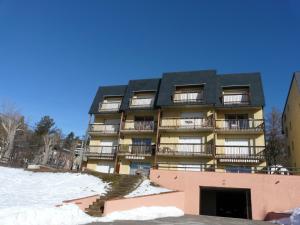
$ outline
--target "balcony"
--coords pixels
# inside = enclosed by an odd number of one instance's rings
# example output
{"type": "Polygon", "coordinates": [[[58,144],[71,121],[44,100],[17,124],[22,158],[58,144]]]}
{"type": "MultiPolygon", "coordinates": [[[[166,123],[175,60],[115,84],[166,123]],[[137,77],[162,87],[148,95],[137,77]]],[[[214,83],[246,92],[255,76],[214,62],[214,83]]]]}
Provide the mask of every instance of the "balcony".
{"type": "Polygon", "coordinates": [[[159,146],[158,150],[157,155],[164,156],[176,156],[180,157],[184,156],[186,157],[201,156],[205,156],[212,157],[213,155],[213,145],[209,143],[205,144],[189,144],[183,143],[185,144],[179,143],[181,144],[167,143],[161,143],[159,146]]]}
{"type": "Polygon", "coordinates": [[[216,122],[216,128],[219,133],[241,133],[241,132],[245,133],[249,132],[254,133],[259,133],[264,132],[264,120],[262,119],[217,119],[216,122]]]}
{"type": "Polygon", "coordinates": [[[126,158],[131,159],[143,159],[146,157],[152,156],[155,150],[155,145],[133,145],[121,144],[119,148],[118,156],[119,155],[126,156],[126,158]]]}
{"type": "Polygon", "coordinates": [[[134,97],[130,99],[129,106],[131,108],[149,108],[153,107],[154,101],[154,96],[150,96],[152,97],[134,97]]]}
{"type": "Polygon", "coordinates": [[[117,152],[118,146],[88,146],[88,148],[86,152],[84,154],[87,158],[94,159],[112,160],[114,160],[115,157],[117,152]]]}
{"type": "Polygon", "coordinates": [[[249,105],[250,103],[250,98],[249,93],[224,93],[221,97],[222,104],[225,105],[249,105]]]}
{"type": "Polygon", "coordinates": [[[145,133],[153,133],[156,127],[156,123],[153,121],[125,121],[127,122],[123,123],[121,131],[124,133],[134,133],[138,132],[145,133]]]}
{"type": "Polygon", "coordinates": [[[203,104],[204,102],[203,91],[175,91],[172,98],[174,103],[183,104],[203,104]]]}
{"type": "Polygon", "coordinates": [[[224,146],[218,145],[216,146],[215,147],[215,157],[221,162],[227,162],[232,163],[230,162],[236,163],[234,162],[251,163],[257,163],[261,161],[265,160],[265,146],[224,146]]]}
{"type": "Polygon", "coordinates": [[[201,130],[206,131],[213,130],[213,121],[212,117],[202,118],[191,118],[169,117],[165,117],[167,118],[162,118],[161,121],[159,129],[162,131],[166,131],[170,130],[175,131],[190,131],[201,130]]]}
{"type": "Polygon", "coordinates": [[[118,134],[119,130],[119,124],[108,124],[94,123],[89,125],[89,134],[92,135],[107,136],[114,135],[118,134]]]}
{"type": "Polygon", "coordinates": [[[121,104],[121,101],[106,101],[108,102],[103,102],[99,104],[99,112],[118,112],[121,104]]]}

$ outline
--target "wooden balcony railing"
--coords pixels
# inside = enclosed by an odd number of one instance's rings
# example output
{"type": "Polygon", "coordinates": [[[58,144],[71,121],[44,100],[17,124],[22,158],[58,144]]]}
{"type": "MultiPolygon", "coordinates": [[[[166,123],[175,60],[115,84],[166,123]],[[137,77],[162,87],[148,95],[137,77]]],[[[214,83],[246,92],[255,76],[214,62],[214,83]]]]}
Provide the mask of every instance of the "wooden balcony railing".
{"type": "Polygon", "coordinates": [[[83,154],[88,157],[99,158],[114,158],[117,152],[118,148],[118,146],[88,146],[87,149],[87,151],[83,154]]]}
{"type": "Polygon", "coordinates": [[[250,104],[250,98],[249,93],[230,93],[226,94],[226,93],[221,96],[221,100],[223,105],[246,105],[250,104]]]}
{"type": "Polygon", "coordinates": [[[204,103],[203,91],[175,91],[172,97],[173,102],[176,103],[188,103],[186,104],[204,103]]]}
{"type": "Polygon", "coordinates": [[[110,134],[118,133],[119,129],[119,124],[106,124],[94,123],[89,125],[89,132],[97,133],[110,134]]]}
{"type": "Polygon", "coordinates": [[[117,152],[121,155],[129,155],[146,156],[150,156],[154,154],[155,149],[155,145],[132,145],[120,144],[119,148],[119,152],[117,152]]]}
{"type": "Polygon", "coordinates": [[[140,97],[138,98],[131,98],[129,103],[129,107],[132,108],[151,108],[153,106],[154,102],[154,97],[140,97]]]}
{"type": "Polygon", "coordinates": [[[99,104],[99,112],[115,112],[119,111],[119,110],[121,103],[120,101],[110,101],[108,102],[103,102],[99,104]]]}
{"type": "Polygon", "coordinates": [[[170,129],[193,129],[208,128],[212,128],[213,126],[213,122],[212,118],[180,118],[176,117],[164,118],[164,116],[161,120],[160,126],[161,128],[170,129]]]}
{"type": "Polygon", "coordinates": [[[156,127],[156,122],[152,121],[125,121],[122,126],[122,130],[131,131],[154,131],[156,127]]]}
{"type": "Polygon", "coordinates": [[[205,155],[212,156],[213,152],[213,145],[211,144],[194,144],[182,143],[178,144],[170,143],[161,143],[159,146],[157,154],[160,155],[173,155],[190,156],[205,155]]]}
{"type": "Polygon", "coordinates": [[[217,129],[226,130],[250,130],[263,131],[264,129],[264,120],[262,119],[217,119],[216,122],[216,127],[217,129]]]}
{"type": "Polygon", "coordinates": [[[263,160],[265,157],[265,146],[224,146],[218,145],[216,146],[215,147],[215,157],[225,159],[225,158],[229,159],[258,159],[263,160]]]}

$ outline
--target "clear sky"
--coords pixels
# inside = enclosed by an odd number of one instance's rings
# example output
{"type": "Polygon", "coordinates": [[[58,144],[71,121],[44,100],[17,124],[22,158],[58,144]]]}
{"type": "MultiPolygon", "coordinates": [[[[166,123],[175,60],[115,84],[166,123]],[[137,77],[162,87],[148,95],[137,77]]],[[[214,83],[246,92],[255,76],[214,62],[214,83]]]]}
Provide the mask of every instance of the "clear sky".
{"type": "Polygon", "coordinates": [[[0,101],[13,101],[29,119],[30,123],[34,124],[44,115],[49,115],[55,119],[57,126],[66,133],[72,130],[79,135],[84,134],[87,126],[88,118],[88,110],[98,87],[102,85],[127,84],[127,80],[160,77],[163,72],[209,69],[216,69],[219,73],[262,72],[266,102],[266,112],[274,106],[282,110],[293,71],[300,70],[300,0],[254,0],[250,1],[212,0],[186,0],[176,1],[164,0],[108,1],[94,0],[85,1],[71,0],[25,0],[0,0],[0,101]]]}

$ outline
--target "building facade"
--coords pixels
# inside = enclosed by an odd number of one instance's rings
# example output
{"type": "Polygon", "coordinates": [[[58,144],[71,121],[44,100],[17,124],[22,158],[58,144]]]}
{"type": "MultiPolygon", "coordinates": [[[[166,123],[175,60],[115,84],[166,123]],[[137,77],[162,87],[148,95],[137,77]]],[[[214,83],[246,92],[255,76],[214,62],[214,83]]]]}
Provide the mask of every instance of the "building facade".
{"type": "Polygon", "coordinates": [[[286,137],[286,142],[288,151],[289,167],[300,167],[300,110],[300,72],[295,72],[291,82],[289,91],[285,105],[282,118],[283,124],[283,131],[286,137]]]}
{"type": "Polygon", "coordinates": [[[162,78],[156,79],[134,80],[129,81],[128,85],[99,87],[89,112],[92,118],[89,127],[89,143],[85,156],[88,169],[109,173],[115,172],[125,174],[148,173],[151,167],[163,169],[198,171],[215,171],[216,168],[233,172],[250,172],[255,168],[260,168],[266,166],[264,154],[265,147],[263,111],[264,103],[264,97],[262,85],[259,73],[235,74],[218,75],[215,70],[201,71],[164,73],[162,78]]]}

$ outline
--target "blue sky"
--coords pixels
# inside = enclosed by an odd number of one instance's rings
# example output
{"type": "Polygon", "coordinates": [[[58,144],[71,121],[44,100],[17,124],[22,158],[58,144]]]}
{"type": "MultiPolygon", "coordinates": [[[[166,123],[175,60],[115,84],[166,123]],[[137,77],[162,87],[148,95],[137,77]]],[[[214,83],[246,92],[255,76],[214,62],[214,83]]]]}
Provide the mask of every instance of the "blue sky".
{"type": "Polygon", "coordinates": [[[138,79],[158,77],[164,72],[209,69],[216,69],[219,73],[262,72],[266,102],[266,112],[274,106],[282,110],[293,71],[300,70],[300,0],[259,0],[255,1],[223,0],[194,1],[190,0],[173,1],[165,0],[108,1],[94,0],[85,1],[71,0],[26,0],[28,1],[0,0],[0,101],[10,101],[15,103],[33,125],[44,115],[49,115],[55,119],[57,126],[65,132],[74,131],[79,135],[85,134],[88,118],[87,112],[99,85],[126,84],[129,79],[138,79]]]}

